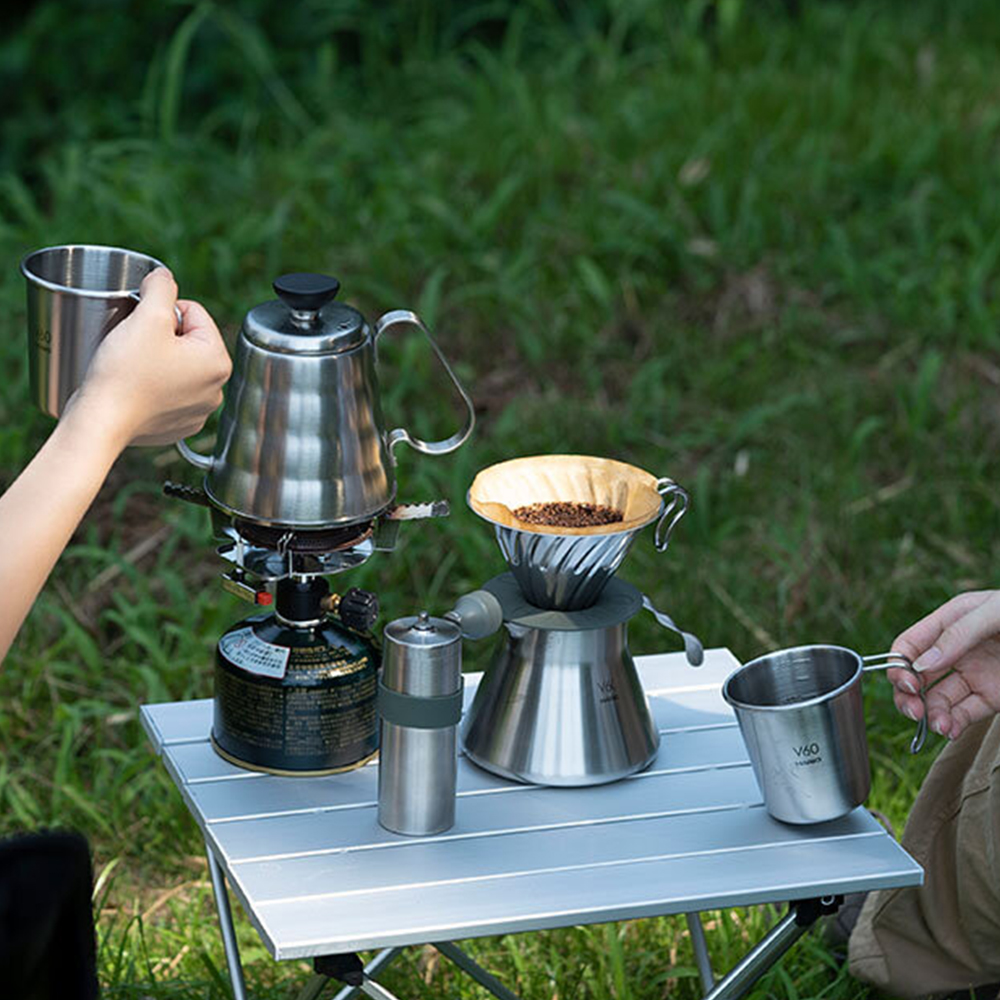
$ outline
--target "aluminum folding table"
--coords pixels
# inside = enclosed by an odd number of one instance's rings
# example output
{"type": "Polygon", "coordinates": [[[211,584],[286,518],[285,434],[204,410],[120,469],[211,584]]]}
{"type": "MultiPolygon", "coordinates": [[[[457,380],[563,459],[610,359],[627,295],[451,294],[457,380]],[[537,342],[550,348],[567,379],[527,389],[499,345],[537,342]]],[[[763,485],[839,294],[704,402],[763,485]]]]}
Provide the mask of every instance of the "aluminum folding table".
{"type": "MultiPolygon", "coordinates": [[[[612,784],[585,788],[544,788],[505,781],[460,758],[455,827],[436,836],[404,837],[377,825],[377,762],[341,775],[289,779],[243,770],[219,758],[209,743],[211,700],[144,705],[141,722],[204,835],[235,1000],[246,996],[226,888],[228,884],[275,960],[313,958],[319,971],[334,974],[377,998],[390,996],[373,978],[404,946],[431,944],[501,998],[514,996],[452,942],[468,938],[674,914],[686,914],[705,993],[710,1000],[738,997],[797,939],[819,912],[845,893],[921,883],[922,870],[863,808],[831,823],[795,828],[772,820],[765,811],[732,711],[721,698],[721,682],[739,664],[727,649],[714,649],[696,671],[678,653],[636,658],[662,740],[658,755],[648,770],[612,784]],[[716,983],[709,962],[699,911],[771,902],[797,904],[738,965],[716,983]],[[337,956],[379,950],[364,974],[340,975],[337,956]]],[[[318,997],[326,980],[318,973],[302,991],[302,998],[318,997]]],[[[466,675],[466,705],[481,675],[466,675]]]]}

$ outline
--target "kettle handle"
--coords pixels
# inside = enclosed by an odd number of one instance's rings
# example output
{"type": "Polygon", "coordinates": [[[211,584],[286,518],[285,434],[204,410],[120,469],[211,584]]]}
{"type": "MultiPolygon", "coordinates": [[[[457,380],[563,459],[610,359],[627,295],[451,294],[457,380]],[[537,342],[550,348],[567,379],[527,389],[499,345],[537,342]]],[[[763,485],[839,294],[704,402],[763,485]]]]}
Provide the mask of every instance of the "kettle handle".
{"type": "Polygon", "coordinates": [[[176,442],[176,447],[180,454],[192,465],[200,469],[209,470],[213,464],[213,458],[196,452],[187,444],[186,440],[182,439],[176,442]]]}
{"type": "Polygon", "coordinates": [[[387,436],[388,447],[391,453],[396,444],[403,441],[419,452],[430,454],[446,454],[458,448],[468,439],[475,425],[475,416],[473,402],[462,386],[451,367],[422,321],[416,314],[408,310],[393,310],[380,317],[375,325],[374,340],[376,344],[383,333],[393,326],[406,324],[418,327],[425,335],[435,355],[445,370],[466,406],[467,411],[466,418],[461,428],[454,434],[443,440],[428,442],[412,436],[405,428],[397,428],[390,431],[387,436]]]}
{"type": "MultiPolygon", "coordinates": [[[[179,453],[192,465],[200,469],[209,470],[213,464],[213,457],[202,455],[192,450],[185,440],[181,439],[175,445],[179,453]]],[[[183,316],[179,308],[175,305],[174,310],[177,321],[176,333],[180,336],[183,326],[183,316]]],[[[138,293],[130,293],[134,297],[139,300],[138,293]]]]}

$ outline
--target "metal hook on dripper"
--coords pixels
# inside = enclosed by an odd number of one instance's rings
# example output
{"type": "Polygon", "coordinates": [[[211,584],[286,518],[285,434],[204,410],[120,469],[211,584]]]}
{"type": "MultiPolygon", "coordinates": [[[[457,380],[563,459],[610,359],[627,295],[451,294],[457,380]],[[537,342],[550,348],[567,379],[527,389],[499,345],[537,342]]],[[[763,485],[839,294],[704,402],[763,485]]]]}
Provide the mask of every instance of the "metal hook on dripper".
{"type": "Polygon", "coordinates": [[[698,667],[702,665],[704,658],[704,651],[703,644],[697,636],[678,627],[671,617],[654,606],[650,598],[642,593],[642,606],[651,613],[660,625],[675,632],[682,638],[687,659],[691,666],[698,667]]]}

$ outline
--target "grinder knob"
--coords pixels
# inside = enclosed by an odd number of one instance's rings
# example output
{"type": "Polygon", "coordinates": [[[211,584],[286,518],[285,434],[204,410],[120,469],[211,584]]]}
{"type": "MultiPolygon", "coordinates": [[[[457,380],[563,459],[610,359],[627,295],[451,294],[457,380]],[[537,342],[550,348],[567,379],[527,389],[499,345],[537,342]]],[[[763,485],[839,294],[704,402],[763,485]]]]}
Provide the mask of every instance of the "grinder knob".
{"type": "Polygon", "coordinates": [[[370,631],[378,616],[380,608],[377,595],[359,588],[352,587],[339,597],[336,603],[336,613],[345,626],[359,632],[366,632],[370,631]]]}

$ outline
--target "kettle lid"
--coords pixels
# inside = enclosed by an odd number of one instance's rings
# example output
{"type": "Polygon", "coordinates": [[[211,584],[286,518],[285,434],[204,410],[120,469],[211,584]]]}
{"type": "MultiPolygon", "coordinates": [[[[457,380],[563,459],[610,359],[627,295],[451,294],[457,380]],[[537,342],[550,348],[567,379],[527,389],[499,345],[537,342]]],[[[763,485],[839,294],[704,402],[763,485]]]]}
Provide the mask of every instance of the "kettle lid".
{"type": "Polygon", "coordinates": [[[349,349],[363,342],[367,334],[367,328],[363,317],[356,309],[334,300],[340,288],[340,282],[334,277],[316,273],[298,272],[283,275],[274,280],[273,287],[279,298],[259,305],[250,310],[244,322],[244,333],[250,341],[264,348],[294,353],[332,353],[349,349]]]}

